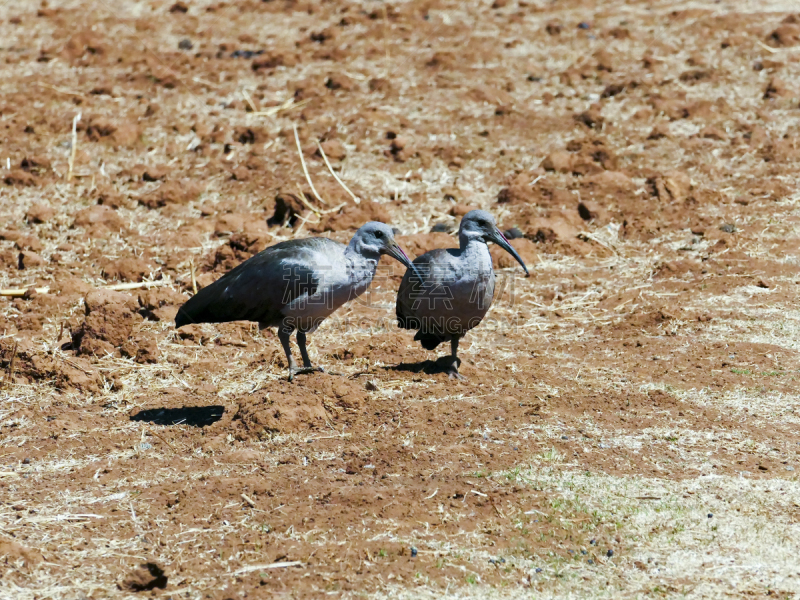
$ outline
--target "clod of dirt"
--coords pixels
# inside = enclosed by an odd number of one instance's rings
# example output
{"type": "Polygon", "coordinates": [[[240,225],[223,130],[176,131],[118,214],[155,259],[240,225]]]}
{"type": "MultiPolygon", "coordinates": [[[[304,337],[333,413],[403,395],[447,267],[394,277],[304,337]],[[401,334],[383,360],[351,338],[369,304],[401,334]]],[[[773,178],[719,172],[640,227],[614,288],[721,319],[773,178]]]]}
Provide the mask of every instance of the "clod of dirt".
{"type": "Polygon", "coordinates": [[[140,282],[152,272],[153,268],[148,262],[139,258],[129,257],[113,261],[104,266],[102,272],[104,277],[109,281],[140,282]]]}
{"type": "Polygon", "coordinates": [[[400,135],[393,138],[391,142],[390,147],[385,153],[388,157],[394,158],[393,159],[398,162],[404,162],[416,154],[416,152],[413,148],[408,137],[400,135]]]}
{"type": "Polygon", "coordinates": [[[790,47],[800,44],[800,24],[788,22],[784,22],[768,36],[768,41],[772,43],[773,45],[783,47],[790,47]]]}
{"type": "Polygon", "coordinates": [[[33,186],[37,183],[35,177],[31,174],[21,169],[13,169],[5,175],[3,180],[6,185],[13,186],[33,186]]]}
{"type": "Polygon", "coordinates": [[[595,53],[594,57],[596,61],[597,65],[596,66],[597,70],[602,71],[612,72],[614,69],[613,59],[611,54],[608,50],[604,49],[600,49],[595,53]]]}
{"type": "Polygon", "coordinates": [[[568,173],[572,170],[573,156],[569,152],[561,151],[556,151],[547,156],[541,163],[541,167],[547,171],[553,171],[561,173],[568,173]]]}
{"type": "MultiPolygon", "coordinates": [[[[535,244],[529,240],[523,238],[509,240],[512,247],[514,247],[527,266],[529,267],[537,262],[538,253],[535,244]]],[[[492,257],[494,267],[501,269],[519,267],[519,263],[509,254],[504,250],[493,244],[490,248],[490,253],[492,257]]]]}
{"type": "Polygon", "coordinates": [[[88,139],[93,142],[104,141],[110,142],[114,145],[127,147],[132,146],[139,140],[140,133],[138,127],[132,123],[121,121],[113,121],[103,117],[97,117],[89,120],[86,126],[86,134],[88,139]]]}
{"type": "Polygon", "coordinates": [[[24,251],[19,253],[18,260],[18,269],[21,270],[32,268],[43,265],[46,261],[37,253],[30,251],[24,251]]]}
{"type": "Polygon", "coordinates": [[[688,175],[682,172],[674,171],[669,173],[648,178],[647,183],[651,190],[651,193],[663,202],[680,202],[685,200],[691,187],[691,181],[688,175]]]}
{"type": "Polygon", "coordinates": [[[706,126],[697,134],[699,138],[708,139],[719,141],[726,141],[728,138],[727,133],[722,129],[718,127],[712,126],[706,126]]]}
{"type": "Polygon", "coordinates": [[[300,377],[292,383],[284,380],[273,382],[264,390],[252,395],[239,399],[239,408],[233,418],[233,423],[237,430],[236,434],[240,439],[259,438],[268,433],[291,433],[326,426],[326,422],[342,413],[346,409],[358,409],[368,397],[363,386],[343,378],[324,374],[314,374],[300,377]]]}
{"type": "Polygon", "coordinates": [[[107,206],[100,205],[96,205],[77,212],[73,223],[73,227],[83,227],[89,237],[98,238],[106,237],[110,233],[115,232],[119,232],[124,229],[123,220],[115,211],[107,206]]]}
{"type": "Polygon", "coordinates": [[[101,356],[108,354],[119,356],[121,346],[131,338],[134,327],[142,321],[142,317],[137,313],[138,304],[134,298],[128,294],[106,290],[92,290],[84,299],[86,311],[85,319],[77,331],[73,332],[72,341],[73,347],[77,349],[79,354],[101,356]]]}
{"type": "Polygon", "coordinates": [[[140,565],[135,569],[119,584],[119,588],[123,590],[136,592],[145,591],[150,591],[156,589],[165,589],[168,582],[168,578],[163,569],[156,562],[149,562],[140,565]]]}
{"type": "Polygon", "coordinates": [[[777,77],[773,77],[769,82],[765,90],[764,99],[771,99],[790,96],[792,93],[783,80],[777,77]]]}
{"type": "Polygon", "coordinates": [[[31,173],[35,175],[42,175],[48,172],[51,168],[51,163],[47,158],[40,156],[28,156],[21,161],[20,166],[23,170],[31,173]]]}
{"type": "Polygon", "coordinates": [[[388,223],[390,218],[385,206],[376,202],[363,202],[357,205],[353,204],[345,206],[336,213],[325,216],[319,224],[312,227],[311,230],[315,232],[353,230],[356,230],[368,221],[376,221],[384,223],[388,223]]]}
{"type": "Polygon", "coordinates": [[[21,251],[26,251],[39,252],[44,249],[41,241],[34,235],[19,235],[14,241],[14,247],[21,251]]]}
{"type": "Polygon", "coordinates": [[[552,36],[559,35],[563,30],[563,25],[558,21],[551,21],[546,24],[545,30],[548,34],[552,36]]]}
{"type": "MultiPolygon", "coordinates": [[[[323,151],[329,160],[343,160],[348,155],[345,147],[339,140],[329,139],[320,144],[323,151]]],[[[316,155],[320,156],[319,150],[317,150],[316,155]]]]}
{"type": "Polygon", "coordinates": [[[52,219],[55,215],[55,210],[48,205],[43,203],[35,203],[27,210],[25,217],[26,221],[30,223],[44,223],[52,219]]]}
{"type": "Polygon", "coordinates": [[[140,199],[140,203],[145,206],[152,209],[163,207],[169,205],[184,205],[198,198],[202,190],[200,185],[189,180],[184,180],[180,181],[170,181],[165,183],[151,193],[146,195],[140,199]]]}
{"type": "Polygon", "coordinates": [[[168,288],[158,288],[140,292],[138,296],[138,302],[141,309],[141,313],[148,319],[155,321],[173,321],[178,309],[187,300],[186,296],[168,288]]]}
{"type": "Polygon", "coordinates": [[[649,135],[647,139],[651,140],[655,140],[665,138],[671,138],[672,136],[668,123],[664,122],[659,122],[661,123],[656,124],[652,131],[649,135]]]}
{"type": "Polygon", "coordinates": [[[13,567],[21,560],[24,566],[28,567],[42,559],[41,555],[37,551],[26,547],[16,542],[10,541],[0,541],[0,560],[9,567],[13,567]]]}
{"type": "Polygon", "coordinates": [[[332,73],[327,79],[325,83],[326,87],[331,90],[351,91],[357,88],[357,82],[345,74],[339,73],[332,73]]]}
{"type": "Polygon", "coordinates": [[[438,222],[432,226],[430,232],[433,233],[450,233],[454,231],[454,225],[449,223],[443,222],[438,222]]]}
{"type": "Polygon", "coordinates": [[[604,118],[601,113],[601,106],[599,103],[595,103],[587,110],[574,116],[575,120],[591,129],[601,129],[604,122],[604,118]]]}
{"type": "Polygon", "coordinates": [[[298,216],[303,214],[306,208],[299,198],[299,197],[291,193],[279,193],[275,199],[275,207],[273,215],[267,219],[267,225],[271,227],[286,224],[293,226],[297,220],[298,216]]]}
{"type": "MultiPolygon", "coordinates": [[[[56,388],[65,390],[76,389],[86,392],[93,392],[100,389],[101,379],[88,362],[81,358],[76,357],[68,360],[57,358],[45,353],[40,353],[34,345],[24,338],[18,338],[15,362],[15,373],[29,382],[34,381],[51,381],[56,388]]],[[[14,353],[14,341],[11,337],[0,341],[0,368],[9,369],[10,362],[14,353]]],[[[0,543],[0,555],[2,549],[0,543]]]]}

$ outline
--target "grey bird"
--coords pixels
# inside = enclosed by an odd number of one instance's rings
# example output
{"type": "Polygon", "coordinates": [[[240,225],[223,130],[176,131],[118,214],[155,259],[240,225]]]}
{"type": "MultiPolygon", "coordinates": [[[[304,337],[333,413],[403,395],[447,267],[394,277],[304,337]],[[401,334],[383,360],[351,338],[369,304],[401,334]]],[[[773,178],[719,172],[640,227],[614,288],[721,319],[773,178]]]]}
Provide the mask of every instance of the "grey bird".
{"type": "Polygon", "coordinates": [[[495,288],[495,275],[487,242],[494,242],[513,256],[522,266],[527,276],[528,270],[520,256],[497,227],[491,214],[482,210],[473,210],[463,216],[459,230],[459,249],[435,249],[416,258],[413,263],[417,270],[407,269],[399,288],[396,305],[398,324],[401,328],[417,330],[414,340],[420,342],[425,349],[432,350],[445,341],[451,342],[451,355],[445,370],[451,378],[465,379],[458,371],[460,361],[457,356],[459,341],[466,333],[480,323],[490,308],[495,288]]]}
{"type": "Polygon", "coordinates": [[[260,328],[275,327],[287,358],[290,382],[296,374],[323,370],[312,366],[306,347],[306,334],[314,332],[322,321],[346,302],[363,294],[372,282],[380,256],[386,253],[409,268],[414,268],[409,258],[396,242],[391,226],[378,222],[369,222],[360,228],[347,245],[325,238],[309,238],[280,242],[253,256],[201,290],[181,307],[175,318],[176,327],[197,323],[215,323],[244,320],[257,322],[260,328]],[[289,337],[295,331],[304,367],[298,368],[292,356],[289,337]]]}

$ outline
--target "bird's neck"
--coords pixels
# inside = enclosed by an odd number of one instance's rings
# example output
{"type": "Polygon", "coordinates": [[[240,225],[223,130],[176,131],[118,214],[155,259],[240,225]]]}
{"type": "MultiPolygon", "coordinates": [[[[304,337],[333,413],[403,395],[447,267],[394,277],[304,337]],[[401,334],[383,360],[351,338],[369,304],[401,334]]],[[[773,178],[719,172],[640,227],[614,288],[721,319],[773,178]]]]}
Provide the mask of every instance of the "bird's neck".
{"type": "Polygon", "coordinates": [[[460,252],[462,259],[467,261],[470,265],[472,269],[476,269],[481,272],[492,271],[492,264],[491,255],[489,251],[488,245],[481,237],[475,236],[468,236],[462,234],[459,239],[460,243],[460,252]]]}
{"type": "Polygon", "coordinates": [[[460,250],[463,252],[475,252],[473,251],[481,252],[485,247],[488,251],[488,246],[482,238],[478,236],[466,234],[462,232],[459,236],[459,240],[460,250]]]}
{"type": "Polygon", "coordinates": [[[345,251],[345,257],[351,270],[354,275],[363,276],[369,274],[370,278],[374,275],[380,257],[380,253],[364,246],[360,240],[354,238],[347,247],[345,251]]]}

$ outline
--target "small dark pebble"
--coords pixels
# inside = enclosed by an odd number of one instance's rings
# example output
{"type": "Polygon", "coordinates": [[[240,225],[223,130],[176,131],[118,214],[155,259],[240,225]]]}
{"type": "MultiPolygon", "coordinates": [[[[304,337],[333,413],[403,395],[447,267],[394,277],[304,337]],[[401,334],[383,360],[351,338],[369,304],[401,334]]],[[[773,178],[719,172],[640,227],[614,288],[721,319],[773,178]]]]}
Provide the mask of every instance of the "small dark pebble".
{"type": "Polygon", "coordinates": [[[254,56],[258,56],[264,53],[264,50],[258,50],[254,51],[250,50],[234,50],[231,55],[232,58],[239,58],[250,59],[254,57],[254,56]]]}
{"type": "Polygon", "coordinates": [[[527,80],[531,82],[540,82],[544,79],[540,76],[532,75],[527,75],[527,80]]]}
{"type": "Polygon", "coordinates": [[[582,555],[587,555],[587,551],[582,549],[581,552],[582,555]]]}
{"type": "Polygon", "coordinates": [[[591,25],[587,22],[582,22],[578,24],[578,28],[580,29],[587,30],[591,28],[591,25]]]}
{"type": "Polygon", "coordinates": [[[733,233],[737,231],[737,228],[732,224],[723,224],[718,228],[722,231],[726,233],[733,233]]]}
{"type": "Polygon", "coordinates": [[[498,562],[503,563],[503,565],[506,561],[505,559],[501,557],[498,562]]]}
{"type": "Polygon", "coordinates": [[[542,568],[536,568],[535,571],[536,573],[540,573],[542,572],[542,568]]]}
{"type": "Polygon", "coordinates": [[[181,50],[191,50],[193,47],[193,43],[187,38],[181,40],[178,44],[178,48],[181,50]]]}
{"type": "Polygon", "coordinates": [[[614,553],[615,552],[611,549],[608,549],[606,553],[606,554],[608,557],[612,557],[614,553]]]}
{"type": "Polygon", "coordinates": [[[713,517],[713,514],[712,513],[708,513],[707,518],[709,518],[709,519],[713,517]]]}
{"type": "Polygon", "coordinates": [[[433,225],[431,229],[431,233],[441,232],[448,233],[452,231],[452,226],[446,223],[441,222],[433,225]]]}
{"type": "Polygon", "coordinates": [[[26,465],[31,463],[31,459],[29,458],[24,458],[21,463],[26,465]]]}
{"type": "Polygon", "coordinates": [[[593,565],[594,563],[593,559],[588,559],[587,562],[588,564],[593,565]]]}
{"type": "Polygon", "coordinates": [[[416,557],[418,553],[418,551],[416,547],[412,547],[411,550],[411,557],[416,557]]]}
{"type": "Polygon", "coordinates": [[[569,555],[570,554],[574,554],[574,551],[572,550],[568,550],[569,555]]]}
{"type": "MultiPolygon", "coordinates": [[[[514,451],[518,451],[519,450],[517,446],[513,446],[512,448],[514,451]]],[[[787,467],[787,471],[788,470],[791,468],[787,467]]]]}
{"type": "Polygon", "coordinates": [[[591,544],[589,545],[594,545],[596,544],[596,540],[594,539],[592,539],[589,543],[591,544]]]}
{"type": "Polygon", "coordinates": [[[520,239],[524,237],[523,233],[519,228],[513,227],[503,232],[506,238],[510,239],[520,239]]]}
{"type": "Polygon", "coordinates": [[[563,440],[567,440],[569,439],[568,436],[564,435],[562,435],[561,439],[563,440]]]}

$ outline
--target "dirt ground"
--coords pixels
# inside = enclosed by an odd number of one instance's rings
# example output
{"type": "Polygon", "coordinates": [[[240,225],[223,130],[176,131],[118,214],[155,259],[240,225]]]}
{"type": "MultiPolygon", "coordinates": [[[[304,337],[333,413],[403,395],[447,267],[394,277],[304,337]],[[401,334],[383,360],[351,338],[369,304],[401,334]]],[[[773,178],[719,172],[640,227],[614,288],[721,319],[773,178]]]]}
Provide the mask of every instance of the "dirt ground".
{"type": "Polygon", "coordinates": [[[28,290],[0,301],[0,597],[17,599],[182,598],[445,598],[796,597],[800,592],[800,414],[798,342],[800,15],[796,2],[761,0],[701,2],[492,0],[326,1],[62,1],[0,2],[0,287],[28,290]],[[457,243],[451,233],[468,207],[484,207],[524,236],[513,241],[532,271],[528,279],[510,258],[494,251],[500,284],[490,316],[461,343],[465,382],[450,381],[393,318],[400,268],[388,259],[367,298],[343,307],[310,338],[311,356],[329,372],[285,380],[284,357],[274,333],[243,323],[173,328],[174,312],[192,293],[192,273],[201,287],[272,242],[320,234],[344,241],[370,218],[392,223],[410,254],[457,243]],[[295,125],[314,190],[305,179],[294,137],[295,125]],[[355,199],[331,177],[316,141],[355,199]]]}

